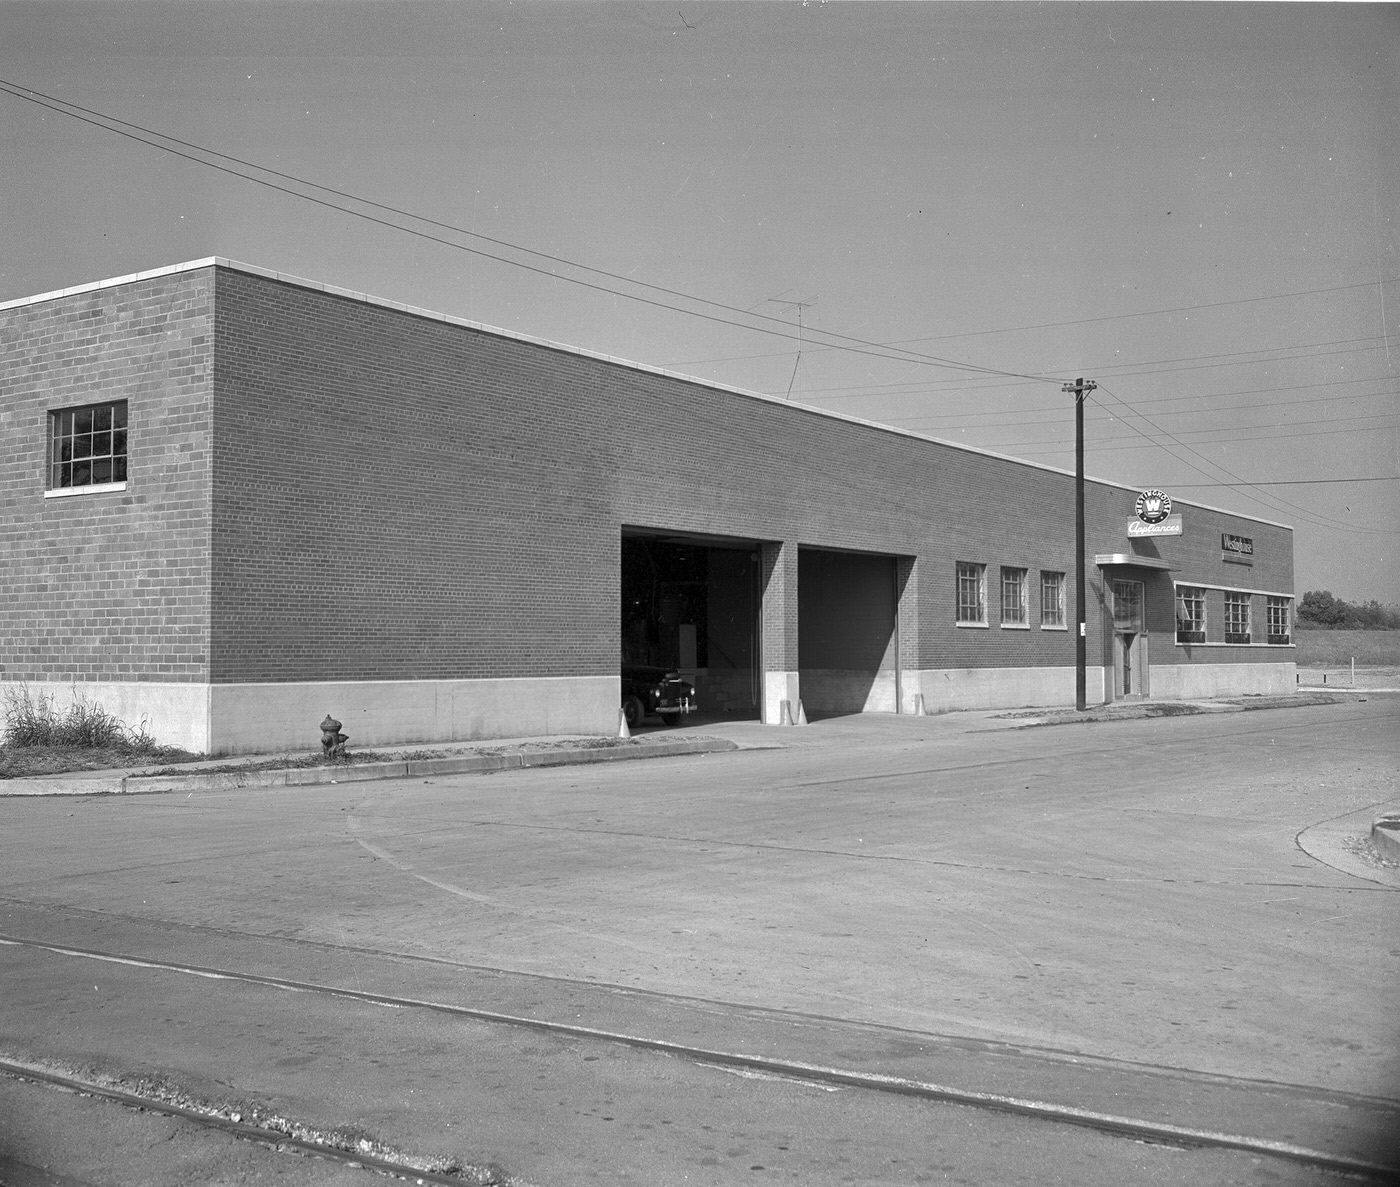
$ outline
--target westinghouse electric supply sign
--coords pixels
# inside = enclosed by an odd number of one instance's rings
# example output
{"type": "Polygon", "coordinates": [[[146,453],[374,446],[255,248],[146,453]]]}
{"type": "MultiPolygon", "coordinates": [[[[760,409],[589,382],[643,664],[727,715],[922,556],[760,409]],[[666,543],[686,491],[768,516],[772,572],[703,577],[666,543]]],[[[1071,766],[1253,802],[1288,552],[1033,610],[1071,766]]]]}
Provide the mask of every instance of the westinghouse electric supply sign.
{"type": "Polygon", "coordinates": [[[1253,563],[1254,547],[1252,538],[1229,533],[1222,533],[1221,539],[1222,555],[1222,560],[1229,563],[1244,564],[1248,565],[1253,563]]]}
{"type": "Polygon", "coordinates": [[[1137,518],[1128,522],[1127,534],[1131,537],[1182,535],[1182,519],[1180,515],[1173,515],[1170,496],[1159,490],[1146,490],[1139,495],[1135,507],[1137,518]]]}

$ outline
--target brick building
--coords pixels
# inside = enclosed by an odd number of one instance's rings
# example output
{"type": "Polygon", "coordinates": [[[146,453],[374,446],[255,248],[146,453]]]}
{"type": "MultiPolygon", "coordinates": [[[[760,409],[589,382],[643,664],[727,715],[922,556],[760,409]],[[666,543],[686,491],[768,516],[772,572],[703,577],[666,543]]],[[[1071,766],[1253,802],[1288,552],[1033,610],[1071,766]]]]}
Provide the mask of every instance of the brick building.
{"type": "MultiPolygon", "coordinates": [[[[62,699],[75,690],[166,741],[214,754],[315,746],[325,713],[341,718],[353,744],[617,730],[621,660],[676,665],[692,676],[703,709],[780,720],[797,712],[931,712],[958,708],[1074,704],[1074,477],[1063,472],[214,259],[0,304],[0,430],[6,445],[0,469],[0,686],[42,686],[62,699]]],[[[1155,528],[1136,515],[1137,490],[1091,480],[1086,489],[1089,700],[1279,692],[1294,686],[1292,531],[1286,527],[1189,503],[1155,528]]]]}

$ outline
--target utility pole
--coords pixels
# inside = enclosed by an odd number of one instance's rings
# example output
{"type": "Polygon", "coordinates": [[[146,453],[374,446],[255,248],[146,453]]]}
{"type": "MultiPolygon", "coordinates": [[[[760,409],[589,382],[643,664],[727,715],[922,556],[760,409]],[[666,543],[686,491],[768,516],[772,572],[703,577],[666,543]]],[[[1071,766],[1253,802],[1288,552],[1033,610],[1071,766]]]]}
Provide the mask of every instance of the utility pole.
{"type": "Polygon", "coordinates": [[[1086,588],[1084,493],[1085,484],[1084,463],[1084,402],[1086,395],[1097,387],[1096,383],[1080,377],[1072,384],[1065,384],[1062,389],[1065,393],[1074,393],[1076,398],[1076,486],[1075,490],[1076,510],[1076,658],[1076,710],[1082,712],[1087,709],[1086,688],[1086,588]]]}

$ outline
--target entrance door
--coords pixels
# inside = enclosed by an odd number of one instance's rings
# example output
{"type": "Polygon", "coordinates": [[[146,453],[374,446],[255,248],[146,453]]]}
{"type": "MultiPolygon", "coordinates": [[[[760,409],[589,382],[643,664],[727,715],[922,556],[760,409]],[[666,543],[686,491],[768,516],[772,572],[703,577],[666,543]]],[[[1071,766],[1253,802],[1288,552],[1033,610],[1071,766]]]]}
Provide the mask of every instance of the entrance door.
{"type": "Polygon", "coordinates": [[[1114,693],[1118,698],[1141,697],[1147,693],[1147,664],[1143,583],[1116,579],[1112,583],[1113,605],[1113,635],[1114,693]]]}

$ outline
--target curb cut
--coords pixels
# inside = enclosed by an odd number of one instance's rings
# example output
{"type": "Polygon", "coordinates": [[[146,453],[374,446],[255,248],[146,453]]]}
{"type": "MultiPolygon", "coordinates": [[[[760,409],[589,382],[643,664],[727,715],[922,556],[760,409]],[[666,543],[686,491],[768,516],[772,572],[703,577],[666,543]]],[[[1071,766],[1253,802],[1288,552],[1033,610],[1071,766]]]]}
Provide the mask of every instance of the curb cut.
{"type": "Polygon", "coordinates": [[[341,766],[185,774],[165,776],[126,776],[121,780],[119,791],[127,794],[335,784],[434,775],[495,772],[503,770],[606,762],[735,751],[741,748],[736,743],[721,739],[699,739],[664,743],[465,755],[458,757],[415,759],[341,766]]]}
{"type": "Polygon", "coordinates": [[[1013,720],[1009,728],[1025,728],[1090,723],[1101,723],[1185,716],[1237,713],[1269,709],[1310,707],[1347,703],[1331,695],[1336,689],[1318,690],[1292,694],[1220,700],[1142,701],[1122,701],[1092,706],[1081,712],[1060,709],[1039,713],[1027,710],[1025,716],[1018,718],[1016,713],[1000,713],[999,718],[1013,720]]]}

